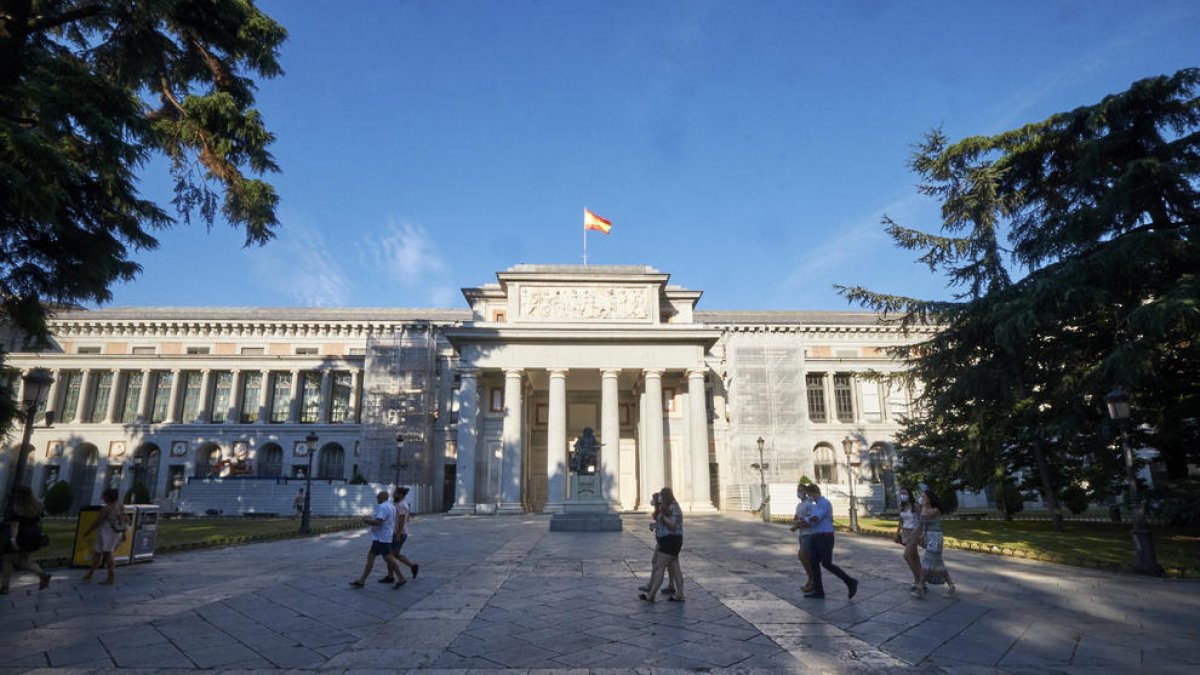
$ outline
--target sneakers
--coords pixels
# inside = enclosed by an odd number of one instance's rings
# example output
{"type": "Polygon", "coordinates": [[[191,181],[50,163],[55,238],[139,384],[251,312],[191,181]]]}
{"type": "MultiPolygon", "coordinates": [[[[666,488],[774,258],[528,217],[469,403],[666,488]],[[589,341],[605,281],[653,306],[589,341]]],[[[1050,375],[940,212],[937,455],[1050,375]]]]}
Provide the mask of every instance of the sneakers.
{"type": "Polygon", "coordinates": [[[362,589],[366,585],[362,581],[358,580],[350,581],[350,586],[351,586],[357,589],[362,589]]]}
{"type": "Polygon", "coordinates": [[[46,573],[41,576],[39,581],[38,590],[43,590],[47,588],[50,582],[52,574],[46,573]]]}
{"type": "Polygon", "coordinates": [[[807,598],[818,599],[824,599],[825,595],[823,591],[820,592],[816,591],[809,591],[811,592],[804,593],[803,597],[807,598]]]}
{"type": "Polygon", "coordinates": [[[406,584],[407,582],[405,579],[401,578],[397,580],[393,586],[393,589],[397,589],[406,584]]]}
{"type": "Polygon", "coordinates": [[[415,563],[411,565],[411,573],[414,580],[417,578],[419,571],[419,564],[415,563]]]}
{"type": "Polygon", "coordinates": [[[848,590],[848,595],[849,599],[853,599],[857,592],[859,584],[858,580],[853,579],[847,584],[848,590]]]}
{"type": "Polygon", "coordinates": [[[389,575],[382,578],[378,580],[378,583],[395,583],[395,578],[389,575]]]}

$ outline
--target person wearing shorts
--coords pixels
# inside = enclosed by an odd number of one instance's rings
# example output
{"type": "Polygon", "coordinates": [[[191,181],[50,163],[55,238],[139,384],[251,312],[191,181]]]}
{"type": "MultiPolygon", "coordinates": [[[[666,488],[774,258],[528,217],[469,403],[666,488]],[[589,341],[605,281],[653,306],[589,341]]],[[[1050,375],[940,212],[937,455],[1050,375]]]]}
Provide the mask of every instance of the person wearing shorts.
{"type": "MultiPolygon", "coordinates": [[[[411,510],[405,499],[410,489],[406,487],[397,487],[393,495],[393,505],[396,512],[396,522],[390,552],[397,562],[408,566],[413,579],[417,578],[419,570],[419,565],[406,556],[401,554],[402,547],[408,537],[407,525],[411,517],[411,510]]],[[[379,580],[380,583],[389,583],[394,581],[390,567],[388,574],[379,580]]]]}
{"type": "Polygon", "coordinates": [[[377,506],[372,516],[365,520],[370,525],[371,545],[362,575],[349,584],[355,588],[363,588],[368,577],[373,567],[376,556],[382,555],[389,571],[396,574],[397,580],[393,588],[398,588],[406,583],[405,579],[399,574],[399,564],[390,551],[396,519],[396,513],[386,491],[380,491],[377,495],[377,506]]]}
{"type": "Polygon", "coordinates": [[[814,503],[805,489],[804,483],[797,486],[797,495],[800,500],[797,506],[793,523],[789,530],[794,532],[799,530],[799,541],[798,558],[806,574],[806,581],[802,589],[803,594],[813,590],[813,584],[812,557],[813,553],[810,529],[808,519],[814,503]]]}

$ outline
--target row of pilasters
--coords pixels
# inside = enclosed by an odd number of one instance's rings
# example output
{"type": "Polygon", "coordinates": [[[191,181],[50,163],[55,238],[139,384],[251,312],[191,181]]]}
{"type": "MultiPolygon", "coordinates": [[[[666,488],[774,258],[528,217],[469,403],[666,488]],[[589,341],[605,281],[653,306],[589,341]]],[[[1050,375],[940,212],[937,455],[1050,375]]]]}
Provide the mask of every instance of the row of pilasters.
{"type": "MultiPolygon", "coordinates": [[[[499,511],[503,513],[523,513],[524,452],[524,373],[522,369],[505,369],[504,403],[499,511]]],[[[545,512],[562,512],[568,496],[567,394],[567,369],[549,369],[546,456],[547,497],[544,508],[545,512]]],[[[460,370],[459,412],[457,435],[456,497],[453,512],[468,513],[475,511],[475,463],[479,456],[479,369],[460,370]]],[[[708,457],[708,423],[703,370],[699,368],[687,371],[688,388],[687,433],[691,475],[676,479],[688,481],[689,506],[692,511],[712,511],[708,457]]],[[[602,369],[601,373],[600,466],[601,493],[613,508],[620,508],[623,501],[620,492],[621,459],[620,446],[619,369],[602,369]]],[[[643,389],[648,405],[644,406],[642,420],[644,447],[638,447],[648,488],[653,492],[664,485],[666,479],[662,379],[663,369],[643,370],[643,389]]]]}

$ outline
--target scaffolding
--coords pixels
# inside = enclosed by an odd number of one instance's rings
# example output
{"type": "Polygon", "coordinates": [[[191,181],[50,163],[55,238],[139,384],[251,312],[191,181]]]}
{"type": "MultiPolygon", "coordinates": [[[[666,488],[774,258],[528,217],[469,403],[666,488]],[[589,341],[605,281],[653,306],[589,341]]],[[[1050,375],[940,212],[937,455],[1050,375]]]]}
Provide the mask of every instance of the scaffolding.
{"type": "Polygon", "coordinates": [[[362,460],[371,479],[402,484],[431,484],[433,476],[432,440],[437,401],[435,363],[437,347],[432,325],[428,322],[413,322],[393,327],[385,333],[372,335],[367,340],[364,372],[362,421],[364,430],[362,460]]]}
{"type": "Polygon", "coordinates": [[[804,377],[803,348],[791,334],[754,334],[734,333],[727,348],[730,425],[730,475],[726,485],[725,505],[734,510],[757,510],[761,501],[760,482],[795,482],[809,469],[809,453],[801,445],[804,434],[804,377]],[[760,462],[757,439],[764,439],[762,462],[770,467],[761,474],[752,465],[760,462]]]}

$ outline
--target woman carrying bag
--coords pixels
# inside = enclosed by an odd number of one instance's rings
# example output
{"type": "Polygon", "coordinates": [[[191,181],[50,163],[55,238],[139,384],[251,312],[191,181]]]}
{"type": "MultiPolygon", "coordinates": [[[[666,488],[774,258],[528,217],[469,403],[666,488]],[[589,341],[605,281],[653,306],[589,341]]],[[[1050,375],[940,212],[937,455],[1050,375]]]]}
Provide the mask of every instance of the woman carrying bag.
{"type": "Polygon", "coordinates": [[[96,519],[84,533],[85,536],[95,532],[96,534],[93,545],[93,555],[91,569],[81,578],[85,581],[90,581],[98,567],[105,564],[108,574],[107,578],[99,583],[109,585],[115,583],[115,565],[112,552],[124,540],[127,527],[124,509],[117,488],[106,488],[100,498],[104,502],[96,519]]]}
{"type": "Polygon", "coordinates": [[[43,513],[43,504],[34,496],[29,486],[19,485],[14,490],[11,511],[6,517],[5,538],[3,542],[3,576],[0,582],[0,594],[7,594],[14,567],[35,574],[40,578],[38,590],[43,590],[48,586],[51,576],[42,569],[38,563],[30,559],[31,554],[44,546],[46,541],[41,525],[43,513]]]}

